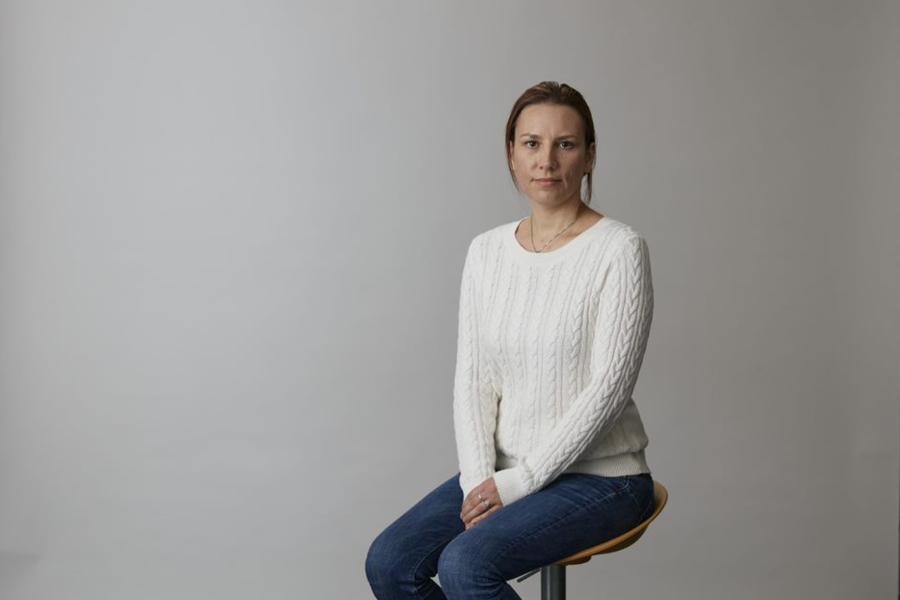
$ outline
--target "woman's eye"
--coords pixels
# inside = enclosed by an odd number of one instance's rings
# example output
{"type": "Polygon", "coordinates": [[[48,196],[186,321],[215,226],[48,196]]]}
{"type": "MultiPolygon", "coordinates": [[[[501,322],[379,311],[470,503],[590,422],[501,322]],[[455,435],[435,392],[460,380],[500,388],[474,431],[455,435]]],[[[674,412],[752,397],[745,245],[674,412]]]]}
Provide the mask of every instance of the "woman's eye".
{"type": "MultiPolygon", "coordinates": [[[[566,149],[573,149],[577,145],[570,141],[564,141],[560,142],[561,146],[566,149]]],[[[527,140],[523,142],[525,146],[533,149],[537,144],[537,140],[527,140]]]]}

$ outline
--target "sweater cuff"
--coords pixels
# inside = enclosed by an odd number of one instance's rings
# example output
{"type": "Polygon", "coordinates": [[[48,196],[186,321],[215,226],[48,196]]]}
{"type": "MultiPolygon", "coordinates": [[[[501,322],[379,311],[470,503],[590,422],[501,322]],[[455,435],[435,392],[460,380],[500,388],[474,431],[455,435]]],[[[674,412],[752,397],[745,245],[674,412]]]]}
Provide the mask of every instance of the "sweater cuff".
{"type": "Polygon", "coordinates": [[[464,481],[460,478],[460,487],[462,491],[463,501],[467,498],[472,489],[473,489],[480,484],[472,482],[464,481]]]}
{"type": "Polygon", "coordinates": [[[497,490],[504,507],[509,505],[527,495],[528,491],[525,481],[523,469],[521,465],[496,471],[493,477],[497,490]]]}
{"type": "Polygon", "coordinates": [[[457,476],[459,480],[459,485],[463,495],[463,503],[472,490],[492,477],[495,472],[491,471],[485,475],[463,478],[461,473],[457,476]]]}

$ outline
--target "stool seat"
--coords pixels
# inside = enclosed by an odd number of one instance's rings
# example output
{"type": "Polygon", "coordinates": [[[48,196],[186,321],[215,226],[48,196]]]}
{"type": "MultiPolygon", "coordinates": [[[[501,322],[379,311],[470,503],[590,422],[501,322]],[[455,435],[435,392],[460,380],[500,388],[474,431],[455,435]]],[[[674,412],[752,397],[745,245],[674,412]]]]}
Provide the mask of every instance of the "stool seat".
{"type": "Polygon", "coordinates": [[[541,600],[565,600],[565,566],[580,564],[590,561],[591,556],[619,551],[635,543],[662,511],[667,502],[668,492],[663,484],[654,479],[653,484],[654,510],[645,520],[630,530],[616,537],[567,557],[555,563],[538,568],[518,578],[517,581],[521,581],[540,571],[541,575],[541,600]]]}
{"type": "Polygon", "coordinates": [[[593,555],[615,552],[623,549],[635,543],[644,533],[651,523],[661,512],[667,502],[668,496],[667,489],[660,482],[653,480],[655,508],[651,515],[633,529],[603,543],[586,549],[555,563],[562,566],[580,564],[588,561],[593,555]]]}

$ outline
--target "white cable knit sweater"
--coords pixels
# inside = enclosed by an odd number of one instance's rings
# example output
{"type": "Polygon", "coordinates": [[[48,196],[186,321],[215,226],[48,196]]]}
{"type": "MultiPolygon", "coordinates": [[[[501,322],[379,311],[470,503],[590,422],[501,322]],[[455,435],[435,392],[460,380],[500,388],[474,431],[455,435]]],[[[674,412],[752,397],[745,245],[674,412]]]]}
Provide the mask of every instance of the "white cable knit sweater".
{"type": "Polygon", "coordinates": [[[459,310],[457,359],[453,395],[453,419],[463,498],[480,483],[493,476],[504,506],[544,487],[562,473],[576,472],[615,476],[650,473],[644,453],[648,440],[637,408],[631,396],[643,359],[653,313],[653,296],[648,248],[644,237],[629,225],[606,216],[557,250],[534,253],[523,248],[514,235],[520,220],[504,224],[474,236],[468,248],[462,274],[459,310]]]}

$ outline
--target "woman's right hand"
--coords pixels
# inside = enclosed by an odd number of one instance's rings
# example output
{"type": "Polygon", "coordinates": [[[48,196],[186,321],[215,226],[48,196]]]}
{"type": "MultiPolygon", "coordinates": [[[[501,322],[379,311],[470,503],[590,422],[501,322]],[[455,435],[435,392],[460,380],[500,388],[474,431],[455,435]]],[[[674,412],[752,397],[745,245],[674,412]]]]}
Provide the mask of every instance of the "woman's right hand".
{"type": "Polygon", "coordinates": [[[465,529],[467,530],[476,525],[484,519],[499,511],[503,506],[493,478],[489,478],[471,490],[464,501],[460,515],[465,525],[465,529]]]}

